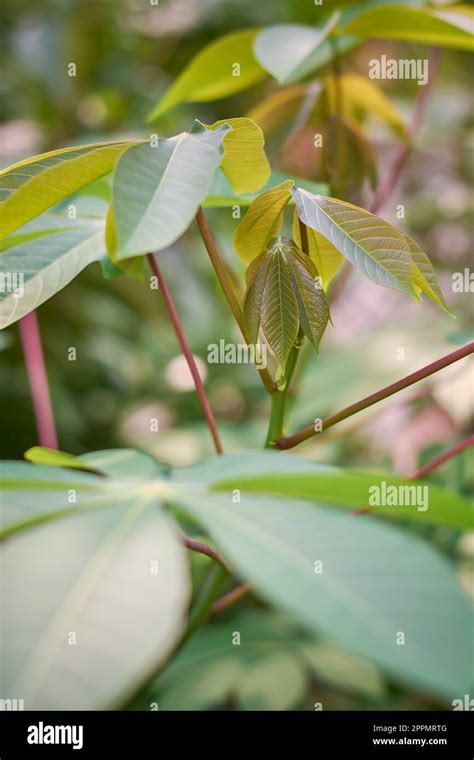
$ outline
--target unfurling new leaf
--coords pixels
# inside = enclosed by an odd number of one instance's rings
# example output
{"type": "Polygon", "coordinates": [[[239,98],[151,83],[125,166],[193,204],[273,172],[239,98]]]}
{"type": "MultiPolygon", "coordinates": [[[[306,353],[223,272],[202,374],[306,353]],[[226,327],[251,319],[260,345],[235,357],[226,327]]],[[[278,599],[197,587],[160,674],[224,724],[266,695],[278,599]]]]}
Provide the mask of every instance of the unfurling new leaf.
{"type": "Polygon", "coordinates": [[[247,290],[244,306],[244,315],[251,340],[257,341],[260,326],[268,343],[283,367],[301,329],[317,350],[329,318],[329,307],[326,296],[322,288],[317,268],[311,259],[300,251],[292,240],[284,238],[275,238],[269,244],[266,250],[252,261],[247,271],[247,290]]]}

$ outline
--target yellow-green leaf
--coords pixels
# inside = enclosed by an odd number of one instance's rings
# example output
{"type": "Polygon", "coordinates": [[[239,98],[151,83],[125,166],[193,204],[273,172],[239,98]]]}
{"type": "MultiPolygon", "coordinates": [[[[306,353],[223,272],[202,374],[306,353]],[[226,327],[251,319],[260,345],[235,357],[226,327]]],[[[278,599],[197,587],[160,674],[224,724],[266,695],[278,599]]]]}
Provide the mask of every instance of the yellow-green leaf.
{"type": "Polygon", "coordinates": [[[290,198],[290,190],[293,185],[293,180],[287,180],[263,193],[252,202],[244,218],[237,228],[234,238],[234,249],[243,262],[247,265],[265,249],[267,242],[278,234],[281,228],[283,210],[290,198]]]}
{"type": "Polygon", "coordinates": [[[108,256],[112,264],[132,279],[142,282],[144,277],[145,259],[143,256],[120,260],[117,256],[117,230],[115,220],[115,214],[112,201],[109,206],[106,220],[105,237],[106,247],[108,256]]]}
{"type": "MultiPolygon", "coordinates": [[[[409,139],[406,126],[401,115],[391,101],[377,85],[366,77],[351,73],[340,75],[337,86],[340,92],[340,99],[343,114],[353,118],[355,109],[360,109],[376,117],[385,124],[394,132],[404,140],[409,139]]],[[[327,95],[332,113],[337,112],[337,100],[336,85],[333,78],[328,78],[325,85],[327,95]]]]}
{"type": "Polygon", "coordinates": [[[76,456],[68,453],[44,447],[36,446],[27,450],[24,455],[25,459],[34,464],[39,465],[70,468],[88,471],[95,471],[94,468],[88,465],[76,456]]]}
{"type": "Polygon", "coordinates": [[[313,194],[301,189],[293,188],[291,192],[296,204],[299,216],[303,223],[321,233],[330,240],[351,263],[370,279],[379,284],[403,292],[416,300],[416,295],[412,280],[412,258],[406,242],[402,234],[386,221],[357,206],[335,199],[313,194]]]}
{"type": "Polygon", "coordinates": [[[153,121],[173,107],[183,102],[205,102],[227,97],[256,83],[268,75],[257,61],[253,53],[252,45],[259,29],[246,29],[225,35],[207,45],[194,57],[173,83],[149,115],[148,121],[153,121]]]}
{"type": "Polygon", "coordinates": [[[255,192],[265,185],[271,174],[271,169],[264,150],[264,136],[260,127],[249,118],[241,117],[220,120],[211,125],[205,125],[207,129],[213,130],[221,125],[228,125],[233,129],[226,134],[223,141],[224,155],[220,167],[237,193],[248,193],[255,192]]]}
{"type": "Polygon", "coordinates": [[[298,306],[301,328],[308,339],[319,351],[319,344],[327,325],[330,315],[328,302],[321,283],[318,270],[310,258],[292,245],[286,257],[298,306]]]}
{"type": "Polygon", "coordinates": [[[445,311],[450,314],[433,267],[427,255],[415,240],[405,233],[402,233],[412,256],[413,280],[414,285],[418,288],[445,311]]]}
{"type": "Polygon", "coordinates": [[[112,171],[116,162],[125,149],[138,141],[93,144],[63,149],[31,157],[7,167],[0,172],[0,237],[3,238],[63,199],[112,171]]]}
{"type": "MultiPolygon", "coordinates": [[[[247,113],[247,117],[255,122],[267,133],[278,127],[294,114],[299,108],[310,91],[310,87],[306,84],[299,84],[291,87],[277,90],[273,92],[266,98],[257,104],[247,113]]],[[[317,88],[320,89],[319,83],[316,83],[317,88]]]]}
{"type": "Polygon", "coordinates": [[[424,8],[411,8],[395,4],[388,6],[369,9],[345,26],[343,30],[344,34],[354,35],[363,38],[399,39],[416,43],[459,49],[473,50],[473,37],[462,24],[460,20],[464,14],[454,15],[445,15],[454,9],[442,10],[442,16],[439,10],[424,8]]]}
{"type": "MultiPolygon", "coordinates": [[[[344,256],[339,251],[328,239],[318,232],[310,227],[306,227],[310,257],[317,267],[322,283],[324,290],[327,290],[330,283],[333,278],[337,273],[344,260],[344,256]]],[[[302,248],[298,212],[295,208],[293,223],[293,238],[299,248],[302,248]]]]}
{"type": "Polygon", "coordinates": [[[281,244],[281,239],[277,239],[268,249],[271,256],[263,294],[260,317],[262,330],[269,345],[279,360],[282,368],[284,370],[288,356],[297,338],[299,325],[298,305],[288,265],[281,244]]]}

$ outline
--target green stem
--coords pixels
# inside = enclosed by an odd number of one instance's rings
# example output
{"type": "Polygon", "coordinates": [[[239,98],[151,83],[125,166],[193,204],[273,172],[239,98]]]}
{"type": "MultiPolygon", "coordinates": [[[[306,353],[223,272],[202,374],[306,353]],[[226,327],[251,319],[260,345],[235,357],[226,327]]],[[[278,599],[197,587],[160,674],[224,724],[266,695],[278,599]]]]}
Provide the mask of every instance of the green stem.
{"type": "Polygon", "coordinates": [[[211,613],[212,606],[218,597],[224,584],[229,576],[228,572],[221,564],[215,564],[211,569],[209,576],[205,583],[204,589],[202,590],[191,611],[187,628],[180,643],[180,646],[201,626],[206,623],[211,613]]]}
{"type": "Polygon", "coordinates": [[[291,350],[286,364],[285,371],[276,391],[271,395],[271,409],[266,441],[265,448],[272,448],[276,447],[275,442],[283,436],[283,428],[288,389],[295,369],[298,358],[301,345],[301,336],[298,336],[297,341],[291,350]]]}

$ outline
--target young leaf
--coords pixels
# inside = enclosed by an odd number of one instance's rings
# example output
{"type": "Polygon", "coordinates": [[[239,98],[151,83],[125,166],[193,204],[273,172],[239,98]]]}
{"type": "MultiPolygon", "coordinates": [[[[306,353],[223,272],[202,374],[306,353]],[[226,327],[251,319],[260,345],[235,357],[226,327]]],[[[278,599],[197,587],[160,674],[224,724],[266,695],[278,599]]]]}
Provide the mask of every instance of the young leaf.
{"type": "Polygon", "coordinates": [[[264,250],[269,240],[278,235],[281,228],[283,210],[290,199],[290,190],[293,185],[293,180],[287,180],[259,195],[251,204],[244,218],[237,228],[234,238],[234,247],[236,252],[242,260],[247,265],[264,250]]]}
{"type": "Polygon", "coordinates": [[[231,119],[220,120],[211,125],[204,125],[208,129],[212,130],[221,125],[231,126],[231,131],[225,135],[223,141],[224,155],[220,167],[230,182],[236,193],[248,193],[255,192],[268,182],[271,174],[271,169],[264,151],[264,137],[261,128],[248,118],[229,118],[231,119]]]}
{"type": "Polygon", "coordinates": [[[2,686],[6,694],[21,694],[27,710],[56,710],[105,709],[117,707],[140,682],[165,659],[181,633],[189,595],[189,582],[185,552],[175,527],[166,515],[148,502],[136,504],[133,508],[121,507],[74,516],[17,536],[3,545],[1,551],[4,613],[2,618],[3,660],[2,686]]]}
{"type": "MultiPolygon", "coordinates": [[[[446,11],[441,12],[426,8],[410,8],[395,4],[387,7],[369,9],[350,22],[342,30],[344,34],[353,35],[363,38],[399,39],[421,44],[467,50],[473,50],[472,33],[465,29],[466,21],[461,21],[456,15],[453,20],[452,15],[443,17],[446,11]]],[[[463,14],[460,14],[462,20],[463,14]]]]}
{"type": "Polygon", "coordinates": [[[402,292],[416,298],[412,283],[412,263],[411,256],[403,235],[387,222],[359,207],[331,198],[313,195],[304,190],[294,188],[291,192],[296,204],[299,216],[303,223],[321,233],[357,268],[376,283],[402,292]]]}
{"type": "MultiPolygon", "coordinates": [[[[338,271],[344,260],[343,256],[335,246],[325,237],[314,229],[307,227],[306,230],[310,257],[315,264],[322,281],[323,288],[327,291],[328,286],[338,271]]],[[[293,222],[293,238],[298,248],[301,249],[301,238],[298,211],[295,207],[293,222]]]]}
{"type": "Polygon", "coordinates": [[[124,150],[136,141],[93,144],[58,150],[35,156],[9,166],[0,171],[0,237],[3,238],[63,199],[112,171],[117,160],[124,150]]]}
{"type": "Polygon", "coordinates": [[[298,305],[286,258],[279,238],[269,245],[268,251],[270,259],[261,302],[260,321],[267,342],[279,360],[282,367],[284,369],[288,355],[295,342],[299,328],[298,305]]]}
{"type": "Polygon", "coordinates": [[[7,327],[39,306],[64,287],[89,264],[99,260],[105,252],[105,245],[103,223],[90,223],[72,226],[64,230],[54,230],[49,234],[38,237],[14,246],[0,254],[0,278],[7,283],[11,282],[12,286],[0,289],[0,329],[7,327]]]}
{"type": "Polygon", "coordinates": [[[259,256],[252,261],[248,268],[246,273],[247,287],[244,303],[244,317],[248,330],[249,338],[254,344],[257,342],[261,316],[262,303],[268,271],[271,263],[271,254],[266,250],[259,256]]]}
{"type": "Polygon", "coordinates": [[[289,253],[286,258],[288,265],[298,306],[301,328],[308,339],[319,351],[319,344],[330,317],[328,301],[324,292],[318,270],[310,258],[292,245],[289,253]]]}
{"type": "Polygon", "coordinates": [[[231,494],[201,495],[196,492],[179,495],[179,504],[207,530],[241,576],[251,582],[264,599],[286,611],[305,626],[338,642],[346,649],[372,661],[398,681],[448,700],[469,691],[471,676],[464,667],[470,656],[471,611],[467,598],[461,589],[451,564],[420,539],[369,516],[359,519],[303,502],[255,496],[234,505],[231,494]],[[403,647],[400,643],[400,632],[404,634],[403,647]]]}
{"type": "MultiPolygon", "coordinates": [[[[298,24],[287,24],[270,26],[259,33],[255,40],[254,49],[256,57],[263,67],[275,78],[281,83],[289,83],[297,81],[327,62],[332,56],[331,44],[324,44],[326,39],[335,27],[340,17],[340,11],[335,11],[320,28],[298,24]]],[[[345,49],[337,51],[345,52],[345,49]]]]}
{"type": "Polygon", "coordinates": [[[433,267],[427,255],[415,240],[405,233],[402,233],[408,246],[412,257],[413,275],[413,284],[417,287],[445,311],[450,314],[433,267]]]}
{"type": "Polygon", "coordinates": [[[117,165],[113,188],[113,200],[117,246],[115,254],[117,261],[165,248],[173,243],[186,231],[209,187],[212,175],[221,162],[223,138],[230,128],[222,124],[213,131],[202,129],[192,134],[186,132],[169,139],[158,139],[156,146],[146,143],[134,146],[124,153],[117,165]]]}
{"type": "Polygon", "coordinates": [[[258,103],[247,113],[247,117],[252,120],[260,126],[266,134],[274,130],[279,127],[297,112],[310,92],[310,88],[317,88],[318,92],[321,88],[319,83],[312,83],[311,85],[301,84],[286,88],[277,90],[271,93],[265,99],[258,103]]]}
{"type": "Polygon", "coordinates": [[[252,50],[252,45],[259,29],[246,29],[222,36],[205,47],[196,55],[173,83],[149,115],[147,121],[152,122],[170,109],[182,102],[206,102],[223,98],[247,88],[265,78],[267,74],[256,60],[252,50]]]}

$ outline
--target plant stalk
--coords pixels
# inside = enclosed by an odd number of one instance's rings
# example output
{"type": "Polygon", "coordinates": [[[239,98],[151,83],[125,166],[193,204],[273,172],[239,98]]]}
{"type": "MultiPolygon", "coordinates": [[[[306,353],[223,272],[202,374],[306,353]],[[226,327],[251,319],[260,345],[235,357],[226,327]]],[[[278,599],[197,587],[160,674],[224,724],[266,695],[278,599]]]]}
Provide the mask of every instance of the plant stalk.
{"type": "MultiPolygon", "coordinates": [[[[236,297],[224,263],[221,258],[216,244],[206,220],[202,207],[199,207],[196,217],[196,222],[208,254],[227,301],[247,345],[251,343],[248,337],[243,314],[242,309],[236,297]]],[[[276,392],[276,385],[267,369],[257,369],[263,382],[269,394],[276,392]]]]}
{"type": "Polygon", "coordinates": [[[181,322],[165,280],[156,262],[153,254],[149,254],[148,258],[151,268],[158,280],[158,284],[173,325],[177,338],[186,360],[193,379],[197,395],[213,440],[214,446],[217,454],[223,454],[223,449],[214,416],[211,408],[193,355],[186,338],[181,322]]]}
{"type": "Polygon", "coordinates": [[[25,364],[30,387],[40,446],[58,450],[58,443],[46,369],[37,315],[34,310],[21,319],[19,323],[19,328],[25,364]]]}
{"type": "Polygon", "coordinates": [[[474,349],[474,342],[473,342],[444,356],[421,369],[401,379],[328,417],[322,421],[321,430],[315,430],[314,425],[310,425],[292,435],[280,438],[275,445],[281,449],[287,449],[295,446],[355,414],[429,376],[463,358],[473,353],[474,349]]]}
{"type": "Polygon", "coordinates": [[[471,446],[474,445],[474,435],[472,435],[465,439],[452,448],[446,451],[434,458],[414,473],[409,479],[417,479],[422,478],[436,469],[447,461],[451,459],[459,453],[471,446]]]}

